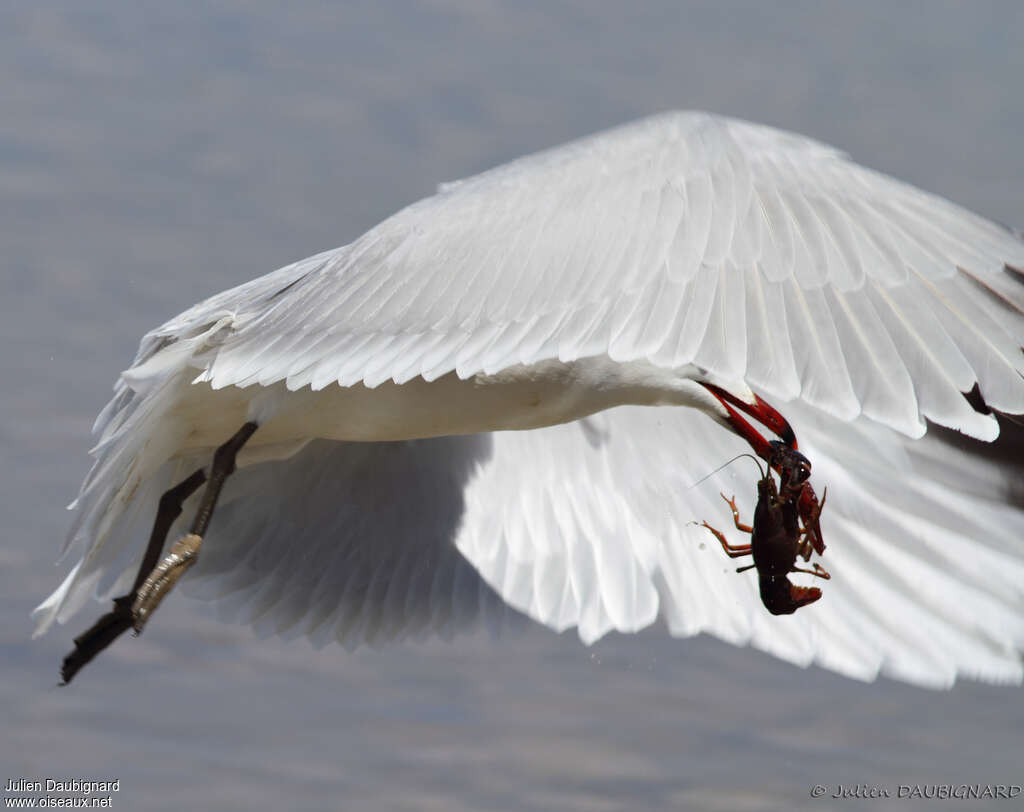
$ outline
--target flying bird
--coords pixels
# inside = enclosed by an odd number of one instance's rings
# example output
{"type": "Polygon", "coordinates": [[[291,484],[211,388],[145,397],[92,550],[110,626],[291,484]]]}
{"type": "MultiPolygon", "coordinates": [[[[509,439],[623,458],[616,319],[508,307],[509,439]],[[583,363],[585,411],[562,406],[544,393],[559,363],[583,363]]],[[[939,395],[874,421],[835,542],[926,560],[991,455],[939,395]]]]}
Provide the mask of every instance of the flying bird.
{"type": "MultiPolygon", "coordinates": [[[[574,627],[586,644],[610,631],[635,632],[661,619],[676,637],[704,633],[868,681],[880,674],[928,686],[949,686],[958,676],[1020,684],[1024,643],[1024,517],[1021,455],[1006,448],[1024,407],[1024,242],[1020,234],[867,168],[827,144],[770,127],[698,112],[669,112],[572,142],[454,183],[396,213],[348,245],[310,257],[205,300],[148,333],[95,424],[94,463],[78,494],[63,556],[78,562],[36,611],[37,634],[66,621],[93,597],[114,603],[64,660],[65,681],[126,629],[141,630],[176,583],[265,632],[353,646],[505,625],[521,613],[557,631],[574,627]],[[759,601],[757,576],[737,575],[728,557],[747,549],[730,513],[751,517],[758,494],[772,491],[789,511],[778,536],[827,561],[832,580],[798,612],[776,618],[759,601]],[[812,478],[789,489],[736,455],[778,448],[797,454],[812,478]]],[[[812,570],[792,575],[800,595],[811,595],[812,570]]]]}

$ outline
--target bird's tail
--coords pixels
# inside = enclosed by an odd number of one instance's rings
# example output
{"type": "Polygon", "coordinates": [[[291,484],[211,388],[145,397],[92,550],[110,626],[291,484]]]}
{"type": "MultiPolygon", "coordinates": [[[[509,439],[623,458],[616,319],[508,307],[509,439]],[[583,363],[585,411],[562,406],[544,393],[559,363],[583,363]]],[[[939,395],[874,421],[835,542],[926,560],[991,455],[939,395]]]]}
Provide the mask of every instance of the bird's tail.
{"type": "Polygon", "coordinates": [[[110,593],[122,585],[117,581],[132,577],[128,568],[142,550],[127,543],[147,533],[160,496],[189,464],[196,468],[196,462],[179,457],[190,426],[173,413],[183,393],[197,374],[196,359],[231,321],[229,315],[185,333],[171,338],[154,331],[143,340],[133,365],[121,375],[114,388],[114,396],[97,418],[92,431],[97,442],[90,453],[95,461],[70,508],[75,515],[60,555],[62,560],[75,550],[81,556],[59,587],[34,610],[35,636],[43,634],[55,620],[63,623],[93,594],[110,593]]]}

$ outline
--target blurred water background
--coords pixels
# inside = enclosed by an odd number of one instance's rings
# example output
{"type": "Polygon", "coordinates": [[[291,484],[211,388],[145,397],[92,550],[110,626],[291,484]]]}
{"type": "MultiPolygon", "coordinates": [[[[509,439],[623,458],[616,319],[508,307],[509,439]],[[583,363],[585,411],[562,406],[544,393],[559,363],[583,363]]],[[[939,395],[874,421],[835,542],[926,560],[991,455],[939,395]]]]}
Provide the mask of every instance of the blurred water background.
{"type": "MultiPolygon", "coordinates": [[[[32,642],[29,610],[59,582],[53,562],[68,522],[64,510],[86,469],[89,427],[142,333],[200,298],[296,259],[344,243],[436,184],[628,119],[667,108],[702,108],[795,129],[843,147],[865,162],[1006,223],[1024,227],[1024,48],[1024,7],[1018,2],[723,3],[441,0],[417,2],[2,3],[0,33],[0,425],[1,625],[0,778],[120,778],[113,809],[344,809],[819,809],[836,802],[809,798],[811,786],[859,785],[1021,783],[1022,691],[965,683],[938,694],[886,681],[866,686],[706,639],[675,641],[656,629],[633,638],[611,636],[592,648],[536,627],[496,643],[485,636],[358,652],[257,639],[247,629],[218,623],[207,607],[175,594],[143,637],[120,642],[68,689],[55,688],[59,660],[93,613],[32,642]]],[[[873,808],[932,809],[937,802],[893,801],[873,808]]]]}

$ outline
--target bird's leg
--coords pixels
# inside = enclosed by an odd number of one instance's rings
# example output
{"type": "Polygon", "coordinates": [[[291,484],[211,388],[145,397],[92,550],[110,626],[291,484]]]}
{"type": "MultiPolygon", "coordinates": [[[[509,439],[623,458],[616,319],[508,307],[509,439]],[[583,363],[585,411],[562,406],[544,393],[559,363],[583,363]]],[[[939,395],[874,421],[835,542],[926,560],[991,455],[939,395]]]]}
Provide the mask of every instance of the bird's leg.
{"type": "Polygon", "coordinates": [[[206,479],[204,469],[198,469],[189,477],[162,495],[147,548],[131,590],[128,594],[113,599],[114,607],[111,612],[104,615],[89,629],[74,639],[75,649],[64,658],[61,671],[62,684],[68,684],[77,672],[134,624],[131,609],[139,588],[158,560],[169,530],[181,512],[184,501],[201,486],[206,479]]]}
{"type": "Polygon", "coordinates": [[[140,634],[149,617],[185,571],[195,563],[202,540],[213,514],[221,489],[228,476],[234,472],[237,453],[256,430],[258,426],[255,422],[247,422],[239,431],[215,451],[208,481],[189,532],[175,543],[167,554],[152,570],[139,588],[131,609],[135,633],[140,634]]]}
{"type": "Polygon", "coordinates": [[[150,572],[158,561],[168,533],[173,523],[182,511],[184,501],[203,485],[207,478],[205,470],[200,468],[180,484],[167,492],[161,498],[159,510],[152,534],[131,591],[132,600],[150,572]]]}

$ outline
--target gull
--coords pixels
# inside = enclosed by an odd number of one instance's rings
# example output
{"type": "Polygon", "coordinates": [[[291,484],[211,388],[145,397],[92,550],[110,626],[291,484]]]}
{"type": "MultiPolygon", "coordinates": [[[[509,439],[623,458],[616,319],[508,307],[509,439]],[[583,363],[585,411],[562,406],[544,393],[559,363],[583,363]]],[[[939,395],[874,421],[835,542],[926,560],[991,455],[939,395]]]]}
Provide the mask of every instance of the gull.
{"type": "Polygon", "coordinates": [[[1024,643],[1024,512],[1020,504],[1021,459],[1002,450],[1015,427],[1003,416],[1024,414],[1024,242],[1018,233],[853,162],[845,153],[799,134],[701,112],[670,112],[636,121],[440,187],[345,246],[310,257],[207,299],[148,333],[94,426],[94,464],[81,486],[63,555],[78,560],[36,612],[37,634],[66,621],[93,596],[115,607],[85,634],[64,664],[65,681],[123,631],[142,628],[175,582],[261,632],[351,647],[512,625],[524,615],[556,631],[574,628],[584,643],[662,622],[675,637],[704,633],[866,681],[882,675],[926,686],[950,686],[957,677],[1020,684],[1024,643]],[[832,578],[821,600],[785,618],[764,611],[753,576],[738,574],[700,521],[729,518],[719,494],[734,493],[738,514],[752,515],[759,473],[738,455],[752,446],[763,457],[766,441],[740,411],[805,455],[829,499],[819,518],[832,578]]]}

